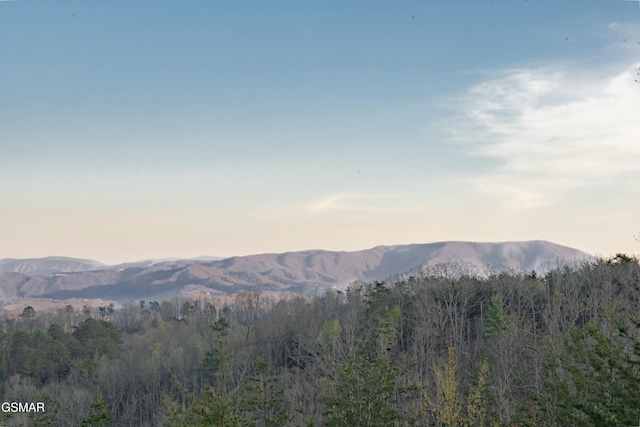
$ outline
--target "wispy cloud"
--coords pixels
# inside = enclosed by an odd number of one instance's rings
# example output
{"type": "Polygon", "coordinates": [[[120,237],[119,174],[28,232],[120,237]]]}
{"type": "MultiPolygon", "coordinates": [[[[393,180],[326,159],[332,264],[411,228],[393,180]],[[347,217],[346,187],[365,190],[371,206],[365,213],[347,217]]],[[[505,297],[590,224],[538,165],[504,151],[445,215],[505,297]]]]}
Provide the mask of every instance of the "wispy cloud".
{"type": "Polygon", "coordinates": [[[312,212],[316,212],[336,210],[342,210],[347,207],[346,203],[357,196],[343,195],[334,195],[311,203],[306,206],[307,209],[312,212]]]}
{"type": "Polygon", "coordinates": [[[325,212],[348,211],[360,211],[365,210],[369,212],[383,210],[387,210],[387,205],[388,199],[392,197],[397,198],[401,196],[370,195],[366,194],[336,194],[308,203],[304,207],[307,212],[318,213],[325,212]]]}
{"type": "Polygon", "coordinates": [[[637,184],[640,174],[640,118],[638,114],[640,103],[640,84],[636,83],[638,64],[619,69],[617,73],[604,76],[600,73],[578,73],[567,68],[529,69],[512,69],[473,87],[464,98],[460,108],[464,120],[455,130],[455,136],[472,154],[497,160],[500,165],[496,170],[472,178],[471,181],[479,191],[493,195],[501,200],[503,208],[532,208],[553,203],[564,198],[569,190],[608,186],[630,186],[632,180],[637,184]]]}

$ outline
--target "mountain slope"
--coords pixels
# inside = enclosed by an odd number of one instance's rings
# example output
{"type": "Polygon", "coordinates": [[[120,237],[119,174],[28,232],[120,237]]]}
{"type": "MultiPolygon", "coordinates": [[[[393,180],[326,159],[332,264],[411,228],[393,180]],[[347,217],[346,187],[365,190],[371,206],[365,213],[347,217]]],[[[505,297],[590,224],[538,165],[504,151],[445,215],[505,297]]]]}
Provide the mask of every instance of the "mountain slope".
{"type": "Polygon", "coordinates": [[[52,257],[29,259],[18,259],[6,258],[0,260],[0,272],[13,272],[32,275],[50,274],[64,272],[92,271],[106,268],[108,266],[98,261],[87,259],[80,259],[65,257],[60,257],[50,256],[52,257]]]}
{"type": "Polygon", "coordinates": [[[335,287],[341,288],[356,280],[368,281],[383,280],[392,276],[443,263],[463,263],[479,268],[496,267],[528,271],[535,270],[542,273],[552,264],[589,259],[590,255],[575,249],[543,241],[497,243],[443,242],[424,244],[381,246],[366,250],[351,252],[337,252],[317,250],[236,257],[213,261],[180,260],[157,263],[144,267],[35,275],[26,275],[13,272],[0,274],[0,299],[5,300],[28,297],[63,300],[71,298],[100,298],[123,302],[139,299],[171,298],[189,287],[208,294],[227,294],[243,290],[302,292],[314,288],[326,289],[335,287]]]}

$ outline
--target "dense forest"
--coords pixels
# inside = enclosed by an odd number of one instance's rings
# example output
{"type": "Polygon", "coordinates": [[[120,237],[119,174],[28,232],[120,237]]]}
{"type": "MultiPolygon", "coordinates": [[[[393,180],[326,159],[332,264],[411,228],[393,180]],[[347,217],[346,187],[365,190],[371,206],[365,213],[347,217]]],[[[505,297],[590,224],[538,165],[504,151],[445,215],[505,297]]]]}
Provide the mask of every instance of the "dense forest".
{"type": "Polygon", "coordinates": [[[268,297],[258,292],[242,291],[228,299],[201,301],[137,301],[122,308],[102,307],[96,311],[71,307],[39,313],[27,306],[18,317],[0,319],[0,393],[3,402],[46,402],[46,413],[19,414],[0,412],[0,424],[8,426],[492,426],[593,426],[636,425],[640,419],[640,270],[638,259],[621,254],[609,259],[555,268],[542,277],[533,273],[499,272],[483,278],[461,263],[431,267],[420,276],[401,277],[382,283],[353,283],[345,290],[310,296],[268,297]]]}

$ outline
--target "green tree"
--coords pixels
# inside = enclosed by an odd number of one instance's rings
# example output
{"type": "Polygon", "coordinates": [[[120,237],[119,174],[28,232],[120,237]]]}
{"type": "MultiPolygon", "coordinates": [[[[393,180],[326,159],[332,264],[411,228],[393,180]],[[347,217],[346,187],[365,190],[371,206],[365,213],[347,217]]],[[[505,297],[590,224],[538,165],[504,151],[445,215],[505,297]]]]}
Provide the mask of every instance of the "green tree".
{"type": "Polygon", "coordinates": [[[98,391],[93,402],[92,402],[90,414],[83,418],[80,424],[80,427],[108,427],[111,421],[112,417],[106,405],[103,401],[102,394],[98,391]]]}
{"type": "Polygon", "coordinates": [[[266,361],[258,358],[256,362],[256,371],[255,375],[248,378],[248,382],[245,387],[244,407],[249,419],[255,426],[266,427],[281,427],[293,420],[293,415],[285,408],[284,401],[284,388],[279,385],[280,380],[275,374],[273,368],[269,367],[266,361]]]}
{"type": "Polygon", "coordinates": [[[53,340],[62,344],[66,347],[68,351],[71,358],[75,360],[80,358],[84,355],[84,350],[81,343],[70,333],[65,332],[62,326],[56,324],[52,324],[47,331],[47,333],[53,340]]]}
{"type": "Polygon", "coordinates": [[[31,427],[53,427],[59,425],[58,416],[59,409],[60,405],[59,401],[52,399],[50,395],[46,394],[38,400],[45,404],[45,412],[30,413],[28,416],[31,421],[31,427]]]}
{"type": "Polygon", "coordinates": [[[173,427],[191,427],[195,426],[220,427],[238,427],[249,426],[248,422],[241,417],[241,413],[238,409],[238,403],[232,399],[223,397],[213,388],[207,388],[199,398],[192,398],[188,408],[185,410],[181,409],[173,410],[170,415],[171,421],[169,425],[173,427]]]}
{"type": "Polygon", "coordinates": [[[489,337],[502,334],[508,331],[512,328],[512,321],[504,312],[504,304],[502,296],[500,294],[496,294],[491,297],[490,303],[486,314],[484,330],[484,336],[488,338],[489,337]]]}
{"type": "Polygon", "coordinates": [[[216,336],[216,341],[214,347],[206,353],[200,369],[206,379],[213,383],[217,381],[217,386],[220,387],[224,384],[226,389],[227,370],[227,362],[233,357],[227,351],[227,341],[229,326],[226,318],[222,317],[210,326],[216,336]]]}
{"type": "Polygon", "coordinates": [[[550,356],[547,366],[548,377],[537,403],[541,416],[541,421],[548,425],[567,426],[571,425],[604,427],[636,424],[640,418],[640,367],[640,323],[636,322],[624,324],[619,321],[604,321],[574,328],[564,342],[563,350],[550,356]]]}
{"type": "Polygon", "coordinates": [[[9,371],[12,373],[16,373],[25,375],[29,375],[33,356],[32,347],[32,339],[30,334],[23,330],[19,330],[12,333],[9,340],[10,355],[9,364],[10,366],[9,371]]]}
{"type": "Polygon", "coordinates": [[[64,378],[71,372],[71,360],[69,352],[63,343],[56,341],[50,336],[40,331],[36,331],[33,335],[33,339],[31,365],[29,368],[30,376],[36,380],[41,384],[46,384],[49,380],[56,379],[60,380],[64,378]]]}
{"type": "Polygon", "coordinates": [[[199,426],[232,427],[248,425],[247,420],[242,417],[242,397],[238,392],[238,388],[228,391],[228,362],[232,356],[227,350],[227,340],[229,325],[225,318],[221,317],[210,327],[216,332],[216,342],[214,348],[207,353],[202,364],[201,370],[207,379],[213,382],[213,386],[206,388],[199,397],[190,394],[190,401],[187,408],[174,408],[168,411],[172,421],[171,425],[176,427],[199,426]]]}
{"type": "Polygon", "coordinates": [[[396,406],[398,389],[396,381],[401,371],[390,360],[384,357],[377,357],[373,360],[369,359],[364,351],[359,351],[350,357],[346,365],[339,369],[339,377],[334,394],[323,398],[326,409],[324,413],[326,420],[326,426],[345,427],[349,426],[374,427],[388,427],[403,418],[396,406]]]}
{"type": "Polygon", "coordinates": [[[114,359],[120,356],[120,351],[121,337],[119,332],[115,326],[110,322],[89,318],[78,325],[73,333],[73,337],[82,343],[85,350],[85,354],[91,356],[95,354],[106,357],[108,359],[114,359]]]}
{"type": "MultiPolygon", "coordinates": [[[[398,381],[404,372],[392,358],[392,348],[397,341],[401,314],[398,307],[391,308],[383,307],[380,313],[379,325],[374,332],[375,344],[368,342],[360,349],[350,354],[345,365],[338,368],[337,377],[333,394],[324,397],[326,426],[363,426],[372,427],[393,425],[405,418],[400,409],[399,397],[408,391],[398,385],[398,381]]],[[[389,294],[383,284],[377,283],[372,293],[374,299],[384,300],[389,294]]],[[[323,332],[328,333],[332,329],[330,323],[323,332]]]]}

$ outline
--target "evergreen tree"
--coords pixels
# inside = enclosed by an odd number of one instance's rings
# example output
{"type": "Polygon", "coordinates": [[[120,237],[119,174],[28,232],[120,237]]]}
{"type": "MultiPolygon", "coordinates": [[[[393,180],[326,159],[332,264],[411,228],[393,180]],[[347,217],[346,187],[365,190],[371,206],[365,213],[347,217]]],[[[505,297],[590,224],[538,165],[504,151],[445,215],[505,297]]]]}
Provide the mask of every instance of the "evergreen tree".
{"type": "Polygon", "coordinates": [[[553,354],[548,361],[547,368],[548,377],[537,403],[541,414],[541,418],[547,425],[570,426],[594,426],[601,427],[637,424],[640,419],[640,342],[640,323],[633,323],[627,326],[617,322],[604,321],[597,324],[590,324],[582,328],[574,327],[569,337],[565,339],[563,351],[553,354]]]}
{"type": "Polygon", "coordinates": [[[229,325],[225,318],[221,318],[210,326],[216,333],[216,343],[214,348],[206,354],[201,369],[205,376],[214,382],[214,385],[205,389],[200,397],[190,396],[190,402],[187,410],[180,408],[171,410],[169,415],[172,421],[171,426],[180,427],[196,426],[237,427],[248,425],[247,420],[242,417],[242,397],[238,392],[237,388],[230,391],[227,389],[228,371],[227,363],[233,356],[227,352],[227,340],[229,325]]]}
{"type": "MultiPolygon", "coordinates": [[[[393,425],[405,418],[399,408],[398,398],[409,390],[398,386],[398,380],[404,371],[397,366],[391,356],[391,348],[397,340],[400,312],[397,306],[390,310],[385,308],[374,335],[376,346],[367,341],[362,349],[358,350],[350,355],[346,364],[338,369],[338,377],[333,395],[324,396],[326,425],[340,427],[355,426],[372,427],[393,425]]],[[[377,283],[374,296],[389,295],[383,284],[377,283]]]]}
{"type": "Polygon", "coordinates": [[[240,402],[230,398],[222,396],[214,388],[210,387],[204,391],[200,397],[192,399],[187,410],[179,409],[175,410],[170,413],[171,423],[168,424],[173,427],[236,427],[250,426],[242,417],[238,406],[240,402]]]}
{"type": "Polygon", "coordinates": [[[92,355],[97,354],[108,359],[114,359],[120,356],[121,351],[120,346],[122,340],[118,329],[111,323],[106,321],[89,318],[77,326],[73,333],[73,337],[82,343],[86,355],[92,355]]]}
{"type": "Polygon", "coordinates": [[[46,394],[39,400],[45,404],[45,411],[43,412],[30,413],[28,417],[30,418],[31,422],[31,427],[53,427],[59,425],[58,420],[58,415],[60,404],[57,400],[52,399],[50,395],[46,394]]]}
{"type": "Polygon", "coordinates": [[[282,427],[288,424],[293,418],[292,414],[285,409],[284,402],[284,390],[279,384],[280,380],[274,373],[273,369],[268,366],[267,362],[261,359],[257,359],[256,364],[256,372],[254,376],[248,378],[248,383],[245,387],[244,410],[249,414],[248,418],[255,426],[266,427],[282,427]]]}
{"type": "Polygon", "coordinates": [[[511,320],[504,312],[504,304],[502,296],[496,293],[491,299],[490,304],[487,310],[484,329],[484,336],[489,337],[502,334],[510,330],[512,326],[511,320]]]}
{"type": "Polygon", "coordinates": [[[91,411],[89,415],[82,419],[80,427],[108,427],[111,421],[111,415],[106,405],[103,401],[102,397],[102,393],[98,391],[93,402],[91,406],[91,411]]]}
{"type": "Polygon", "coordinates": [[[402,417],[396,406],[397,387],[396,382],[399,370],[391,361],[383,357],[379,357],[372,361],[368,359],[363,351],[359,351],[350,358],[347,364],[339,370],[339,379],[334,395],[327,396],[322,400],[325,404],[326,427],[347,427],[352,426],[373,427],[384,427],[392,425],[402,417]]]}

